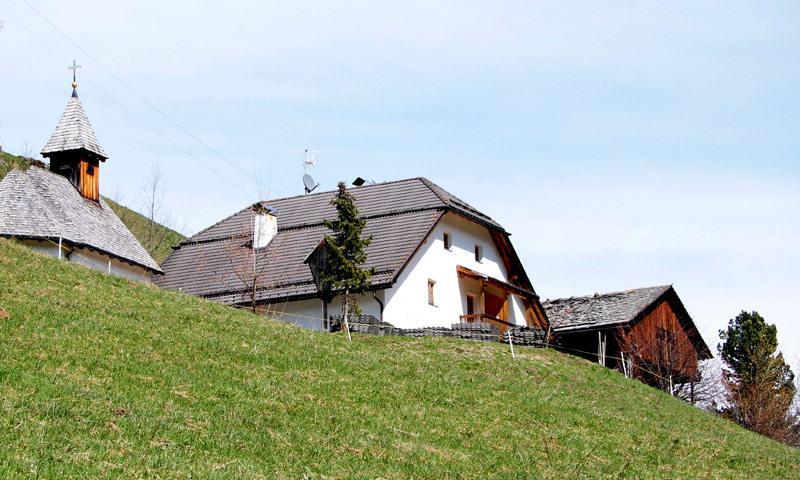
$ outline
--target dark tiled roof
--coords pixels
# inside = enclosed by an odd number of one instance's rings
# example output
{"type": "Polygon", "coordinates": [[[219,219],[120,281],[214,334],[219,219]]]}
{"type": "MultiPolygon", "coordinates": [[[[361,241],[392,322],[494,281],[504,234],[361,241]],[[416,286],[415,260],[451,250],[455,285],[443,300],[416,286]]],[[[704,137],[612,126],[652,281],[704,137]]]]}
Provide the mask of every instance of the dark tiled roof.
{"type": "MultiPolygon", "coordinates": [[[[375,267],[376,273],[371,282],[374,287],[390,285],[403,267],[445,211],[457,212],[498,231],[503,231],[501,225],[426,179],[414,178],[351,188],[361,214],[368,219],[364,235],[374,237],[367,249],[367,267],[375,267]]],[[[242,291],[245,287],[241,277],[253,279],[251,250],[248,243],[254,219],[252,210],[248,207],[200,232],[180,244],[162,265],[166,275],[156,280],[160,286],[202,296],[211,297],[226,303],[241,303],[248,299],[242,291]]],[[[322,223],[324,219],[334,219],[336,214],[330,202],[336,192],[324,192],[267,201],[263,205],[273,207],[278,221],[278,234],[267,247],[258,253],[264,258],[255,263],[265,266],[258,276],[258,300],[271,301],[315,296],[316,289],[309,267],[303,261],[329,231],[322,223]]]]}
{"type": "Polygon", "coordinates": [[[55,239],[59,237],[76,245],[89,247],[157,272],[162,272],[158,265],[104,201],[97,203],[82,197],[75,187],[66,178],[41,168],[31,167],[25,171],[13,170],[0,182],[0,235],[31,238],[55,239]]]}
{"type": "Polygon", "coordinates": [[[588,329],[628,323],[633,320],[642,312],[672,287],[667,285],[587,296],[557,299],[543,301],[543,306],[555,332],[579,329],[588,329]]]}
{"type": "Polygon", "coordinates": [[[46,157],[52,153],[71,150],[84,149],[95,154],[104,159],[108,158],[103,149],[98,142],[95,134],[87,116],[77,96],[73,96],[69,101],[53,133],[41,153],[46,157]]]}

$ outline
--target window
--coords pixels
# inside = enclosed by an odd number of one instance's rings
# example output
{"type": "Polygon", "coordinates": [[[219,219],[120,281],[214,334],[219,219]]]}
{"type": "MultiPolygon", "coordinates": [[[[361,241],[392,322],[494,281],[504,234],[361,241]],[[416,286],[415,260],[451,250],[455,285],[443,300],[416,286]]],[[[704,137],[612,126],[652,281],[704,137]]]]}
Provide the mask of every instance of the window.
{"type": "Polygon", "coordinates": [[[444,248],[447,250],[451,250],[452,245],[452,241],[450,233],[444,231],[443,236],[443,240],[444,248]]]}
{"type": "Polygon", "coordinates": [[[466,311],[467,315],[473,315],[475,312],[475,307],[474,309],[475,301],[475,296],[473,295],[469,295],[469,293],[466,297],[466,311]]]}
{"type": "Polygon", "coordinates": [[[483,253],[482,246],[476,244],[474,249],[475,257],[475,261],[477,262],[481,262],[483,258],[483,253]]]}
{"type": "Polygon", "coordinates": [[[434,280],[428,279],[428,301],[429,305],[435,306],[436,305],[435,300],[435,286],[436,282],[434,280]]]}

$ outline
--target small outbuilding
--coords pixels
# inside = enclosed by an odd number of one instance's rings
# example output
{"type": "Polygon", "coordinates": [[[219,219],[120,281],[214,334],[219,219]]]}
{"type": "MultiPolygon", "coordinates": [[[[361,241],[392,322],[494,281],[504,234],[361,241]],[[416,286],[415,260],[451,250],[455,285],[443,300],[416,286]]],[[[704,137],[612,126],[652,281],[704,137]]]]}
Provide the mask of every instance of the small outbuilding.
{"type": "Polygon", "coordinates": [[[698,362],[711,358],[712,354],[672,285],[665,285],[603,294],[547,300],[543,303],[559,348],[569,353],[580,356],[621,371],[644,382],[665,390],[677,384],[690,384],[699,380],[698,362]]]}

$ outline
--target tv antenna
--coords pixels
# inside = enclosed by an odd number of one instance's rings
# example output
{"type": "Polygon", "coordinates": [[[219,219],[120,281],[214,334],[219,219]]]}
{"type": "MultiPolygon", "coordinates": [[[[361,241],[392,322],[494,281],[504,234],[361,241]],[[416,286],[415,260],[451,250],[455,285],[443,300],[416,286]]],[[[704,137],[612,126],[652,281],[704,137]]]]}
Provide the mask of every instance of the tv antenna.
{"type": "Polygon", "coordinates": [[[302,178],[304,189],[306,194],[313,192],[319,185],[309,173],[309,171],[315,167],[316,163],[316,154],[319,152],[312,151],[309,149],[304,149],[304,159],[303,164],[304,170],[304,174],[302,178]]]}
{"type": "Polygon", "coordinates": [[[308,169],[309,170],[315,167],[316,163],[316,155],[320,152],[309,150],[311,149],[304,149],[304,161],[303,163],[305,172],[308,173],[308,169]]]}

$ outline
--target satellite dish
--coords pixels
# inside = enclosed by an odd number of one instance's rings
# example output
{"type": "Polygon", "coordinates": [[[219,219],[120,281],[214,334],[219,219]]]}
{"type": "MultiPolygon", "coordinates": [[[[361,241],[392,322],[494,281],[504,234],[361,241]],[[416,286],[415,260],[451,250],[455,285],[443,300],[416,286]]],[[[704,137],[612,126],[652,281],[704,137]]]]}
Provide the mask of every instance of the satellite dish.
{"type": "Polygon", "coordinates": [[[357,186],[361,186],[365,184],[366,182],[366,180],[359,176],[352,182],[352,185],[357,186]]]}
{"type": "Polygon", "coordinates": [[[319,185],[319,183],[316,183],[312,176],[306,173],[302,176],[305,190],[307,194],[315,190],[319,185]]]}

